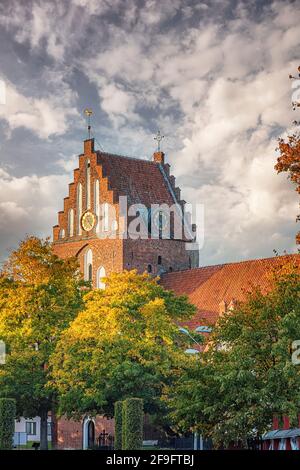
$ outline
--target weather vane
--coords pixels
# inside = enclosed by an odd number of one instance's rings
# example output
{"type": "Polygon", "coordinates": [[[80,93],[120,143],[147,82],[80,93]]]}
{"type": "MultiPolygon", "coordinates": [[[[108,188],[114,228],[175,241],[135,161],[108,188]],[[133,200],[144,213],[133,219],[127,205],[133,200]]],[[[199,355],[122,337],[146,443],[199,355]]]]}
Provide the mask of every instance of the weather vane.
{"type": "Polygon", "coordinates": [[[164,137],[165,136],[161,135],[160,130],[158,130],[156,136],[155,135],[154,140],[158,141],[157,142],[157,151],[160,152],[160,143],[163,139],[164,137]]]}
{"type": "Polygon", "coordinates": [[[85,116],[86,114],[87,123],[88,135],[88,139],[92,138],[91,137],[91,117],[93,113],[92,109],[88,108],[87,107],[84,111],[85,116]]]}

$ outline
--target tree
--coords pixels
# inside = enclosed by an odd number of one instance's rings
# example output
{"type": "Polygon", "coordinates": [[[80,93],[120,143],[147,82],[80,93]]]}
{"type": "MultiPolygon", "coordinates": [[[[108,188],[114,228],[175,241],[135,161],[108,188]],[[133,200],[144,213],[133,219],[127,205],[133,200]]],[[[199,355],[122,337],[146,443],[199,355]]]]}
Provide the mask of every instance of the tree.
{"type": "Polygon", "coordinates": [[[104,414],[113,417],[113,405],[116,401],[132,397],[143,399],[145,412],[162,416],[166,408],[161,399],[164,385],[173,383],[181,373],[181,367],[187,359],[184,353],[184,347],[187,337],[179,332],[178,322],[191,317],[195,311],[195,307],[188,303],[185,297],[176,297],[172,292],[164,290],[157,281],[146,274],[140,275],[133,271],[112,274],[106,279],[106,290],[94,290],[84,297],[85,308],[62,335],[51,361],[53,380],[53,384],[57,387],[60,397],[60,410],[68,415],[77,417],[86,412],[104,414]]]}
{"type": "Polygon", "coordinates": [[[82,305],[82,286],[76,259],[62,260],[53,254],[48,240],[44,241],[34,237],[29,237],[20,244],[19,248],[12,253],[0,277],[0,337],[5,341],[7,350],[6,364],[0,367],[0,397],[11,397],[16,399],[18,415],[28,417],[41,416],[41,449],[47,448],[47,420],[48,412],[54,410],[57,399],[55,391],[49,387],[49,358],[59,340],[61,333],[75,317],[82,305]]]}
{"type": "Polygon", "coordinates": [[[0,449],[2,450],[6,449],[8,450],[12,449],[15,423],[16,411],[16,403],[14,399],[2,398],[0,401],[0,449]]]}
{"type": "MultiPolygon", "coordinates": [[[[288,172],[290,180],[296,185],[296,190],[300,195],[300,135],[295,134],[288,136],[287,141],[283,139],[279,139],[279,144],[278,148],[280,153],[280,155],[277,160],[275,167],[278,173],[284,172],[288,172]]],[[[300,231],[296,237],[297,244],[300,244],[300,231]]],[[[296,221],[300,221],[300,217],[298,216],[296,221]]]]}
{"type": "Polygon", "coordinates": [[[256,288],[249,293],[245,302],[239,304],[233,312],[227,312],[219,321],[200,360],[191,362],[185,369],[181,378],[173,389],[169,389],[166,395],[170,405],[173,422],[182,430],[197,429],[208,436],[212,436],[219,443],[234,440],[243,440],[260,435],[268,429],[275,414],[288,415],[295,419],[300,408],[300,370],[291,361],[291,346],[293,341],[300,338],[300,270],[288,264],[272,274],[271,289],[267,294],[256,288]]]}

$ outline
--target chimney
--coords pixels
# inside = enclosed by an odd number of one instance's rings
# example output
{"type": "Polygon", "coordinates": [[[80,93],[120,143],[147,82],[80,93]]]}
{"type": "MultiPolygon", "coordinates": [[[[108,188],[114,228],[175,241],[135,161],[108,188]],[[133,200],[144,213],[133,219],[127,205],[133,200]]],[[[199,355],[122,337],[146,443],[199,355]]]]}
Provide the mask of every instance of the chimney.
{"type": "Polygon", "coordinates": [[[159,164],[164,164],[164,158],[165,154],[163,152],[159,151],[155,152],[154,151],[153,157],[153,161],[159,164]]]}
{"type": "Polygon", "coordinates": [[[83,141],[85,142],[84,143],[84,155],[91,155],[94,151],[94,138],[83,141]]]}

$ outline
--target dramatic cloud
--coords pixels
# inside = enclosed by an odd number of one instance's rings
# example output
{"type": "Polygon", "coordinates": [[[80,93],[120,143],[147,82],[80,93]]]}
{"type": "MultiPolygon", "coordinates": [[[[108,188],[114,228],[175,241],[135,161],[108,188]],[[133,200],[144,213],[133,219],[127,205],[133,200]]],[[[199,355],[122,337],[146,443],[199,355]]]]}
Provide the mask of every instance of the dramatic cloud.
{"type": "Polygon", "coordinates": [[[17,243],[27,235],[33,234],[46,237],[51,234],[51,229],[49,226],[56,220],[57,212],[57,208],[61,206],[61,201],[65,195],[65,191],[68,183],[68,179],[66,175],[54,175],[39,177],[35,175],[19,177],[18,178],[11,175],[6,171],[0,168],[0,211],[1,257],[2,261],[8,255],[8,251],[16,246],[17,243]]]}
{"type": "MultiPolygon", "coordinates": [[[[299,66],[299,38],[300,6],[298,2],[272,1],[261,2],[170,0],[116,0],[112,2],[89,0],[31,2],[10,1],[0,6],[0,22],[3,38],[0,45],[3,55],[1,77],[7,82],[7,105],[0,105],[3,140],[2,144],[3,168],[10,176],[1,176],[0,209],[12,218],[10,226],[20,237],[30,229],[24,221],[30,212],[38,186],[51,183],[54,198],[47,202],[48,193],[41,200],[53,216],[44,219],[32,228],[39,233],[49,233],[56,220],[54,213],[62,207],[62,184],[75,161],[71,155],[81,152],[80,141],[84,138],[82,109],[88,105],[94,108],[94,131],[103,148],[108,151],[150,157],[154,149],[153,135],[160,127],[165,137],[163,147],[187,201],[205,205],[205,242],[200,254],[201,264],[273,255],[273,249],[295,251],[297,196],[285,175],[275,175],[277,137],[289,131],[294,116],[290,106],[292,90],[287,76],[299,66]],[[17,153],[11,150],[10,141],[22,129],[24,139],[17,150],[34,148],[36,138],[40,140],[38,148],[50,138],[53,151],[50,171],[48,159],[40,159],[34,176],[21,164],[17,153]],[[26,179],[28,197],[19,202],[17,194],[6,190],[5,178],[19,185],[26,179]]],[[[6,237],[1,237],[1,251],[7,248],[6,237]]]]}
{"type": "Polygon", "coordinates": [[[46,139],[51,136],[65,134],[69,126],[69,119],[77,115],[78,111],[72,105],[73,98],[71,91],[62,86],[57,94],[52,94],[45,97],[37,98],[22,95],[6,78],[2,77],[2,79],[6,84],[6,101],[5,105],[0,106],[0,116],[8,125],[10,131],[20,127],[30,130],[35,133],[38,137],[46,139]]]}

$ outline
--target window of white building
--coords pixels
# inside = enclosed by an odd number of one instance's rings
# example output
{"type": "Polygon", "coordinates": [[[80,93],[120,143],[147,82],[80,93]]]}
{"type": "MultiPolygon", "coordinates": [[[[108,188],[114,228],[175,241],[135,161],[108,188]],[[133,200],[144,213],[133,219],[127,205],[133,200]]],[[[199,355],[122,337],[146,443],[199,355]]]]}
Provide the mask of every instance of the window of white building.
{"type": "Polygon", "coordinates": [[[26,434],[29,435],[36,435],[36,422],[30,422],[32,421],[28,422],[30,421],[26,422],[26,434]]]}

